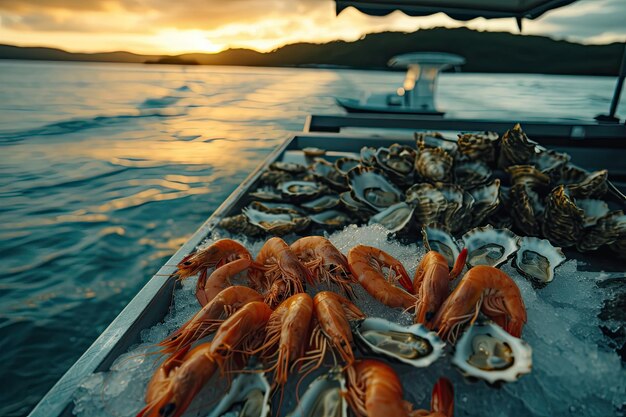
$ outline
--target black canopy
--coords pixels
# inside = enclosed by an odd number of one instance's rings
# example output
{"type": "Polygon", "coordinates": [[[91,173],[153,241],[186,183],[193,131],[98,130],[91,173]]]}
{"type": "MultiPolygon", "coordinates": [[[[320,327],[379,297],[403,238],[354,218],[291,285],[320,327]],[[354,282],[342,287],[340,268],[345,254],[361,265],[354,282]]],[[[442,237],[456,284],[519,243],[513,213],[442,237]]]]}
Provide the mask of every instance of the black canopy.
{"type": "Polygon", "coordinates": [[[340,13],[346,8],[351,6],[368,15],[379,16],[387,15],[395,10],[399,10],[410,16],[425,16],[441,12],[457,20],[470,20],[478,17],[489,18],[506,18],[515,17],[519,22],[523,18],[534,19],[552,9],[564,6],[572,3],[577,0],[388,0],[336,0],[336,14],[340,13]]]}

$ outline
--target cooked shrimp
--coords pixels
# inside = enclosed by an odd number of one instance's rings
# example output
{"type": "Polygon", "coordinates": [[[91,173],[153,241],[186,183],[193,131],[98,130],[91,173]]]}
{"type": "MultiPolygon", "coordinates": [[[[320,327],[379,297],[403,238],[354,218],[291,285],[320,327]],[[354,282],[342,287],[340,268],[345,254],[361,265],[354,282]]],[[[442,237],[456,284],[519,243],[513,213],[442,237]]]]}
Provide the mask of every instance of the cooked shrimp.
{"type": "Polygon", "coordinates": [[[305,361],[307,365],[312,365],[312,369],[318,368],[322,363],[326,354],[329,350],[333,355],[338,354],[346,368],[350,368],[354,362],[354,354],[352,348],[353,339],[350,321],[364,319],[365,315],[358,307],[345,298],[335,293],[327,291],[323,291],[315,295],[313,301],[316,324],[311,335],[311,350],[305,361]]]}
{"type": "Polygon", "coordinates": [[[307,268],[303,265],[285,242],[277,236],[268,240],[261,249],[256,259],[256,263],[264,270],[265,280],[265,290],[267,290],[266,302],[273,306],[278,304],[283,300],[294,294],[304,292],[303,281],[313,284],[313,277],[307,268]],[[285,282],[284,291],[280,292],[276,291],[276,287],[272,288],[274,283],[279,279],[285,282]]]}
{"type": "Polygon", "coordinates": [[[232,357],[233,354],[239,352],[246,354],[252,353],[262,343],[265,331],[265,327],[273,310],[265,302],[254,301],[246,304],[222,323],[216,332],[211,344],[211,348],[209,352],[218,361],[221,366],[232,357]]]}
{"type": "Polygon", "coordinates": [[[504,272],[491,266],[477,266],[472,268],[466,273],[450,296],[446,299],[436,315],[433,328],[437,329],[440,336],[454,344],[465,322],[470,321],[474,322],[478,314],[479,310],[492,319],[513,336],[520,337],[522,329],[527,319],[525,306],[519,289],[513,280],[504,272]]]}
{"type": "Polygon", "coordinates": [[[449,271],[447,260],[442,255],[435,251],[429,251],[420,262],[416,270],[413,282],[413,292],[417,297],[415,322],[425,324],[428,328],[432,328],[432,321],[440,307],[450,293],[449,282],[457,277],[463,269],[467,255],[467,249],[464,249],[459,255],[452,271],[449,271]]]}
{"type": "Polygon", "coordinates": [[[432,394],[431,411],[423,410],[413,410],[412,404],[407,401],[403,400],[403,390],[401,382],[397,374],[389,365],[377,360],[364,360],[358,362],[355,366],[356,379],[349,388],[347,398],[355,414],[359,417],[384,417],[388,416],[401,417],[426,416],[435,417],[452,417],[453,409],[453,393],[451,383],[443,377],[436,383],[432,394]]]}
{"type": "Polygon", "coordinates": [[[239,259],[217,268],[207,279],[206,276],[206,270],[201,273],[196,286],[196,297],[201,305],[205,306],[209,303],[224,289],[231,285],[231,278],[244,271],[245,271],[254,266],[254,262],[250,259],[239,259]]]}
{"type": "Polygon", "coordinates": [[[253,301],[263,301],[263,296],[257,292],[250,288],[242,286],[232,286],[223,290],[197,313],[192,318],[158,345],[163,346],[162,353],[173,353],[192,344],[193,342],[209,335],[216,331],[224,320],[246,304],[253,301]]]}
{"type": "Polygon", "coordinates": [[[349,251],[348,256],[349,266],[353,274],[366,291],[376,299],[386,305],[393,308],[400,307],[404,309],[409,309],[415,306],[416,299],[413,295],[392,284],[390,281],[394,281],[396,277],[399,277],[399,283],[412,292],[412,285],[407,273],[401,263],[390,255],[379,249],[373,247],[362,245],[357,245],[349,251]],[[389,270],[391,277],[386,278],[384,268],[389,270]]]}
{"type": "Polygon", "coordinates": [[[184,279],[214,267],[218,267],[238,259],[252,259],[252,257],[247,249],[239,243],[230,239],[222,239],[215,242],[209,246],[186,256],[177,265],[177,275],[180,279],[184,279]]]}
{"type": "Polygon", "coordinates": [[[293,243],[290,247],[299,259],[309,270],[317,281],[329,284],[335,284],[350,298],[354,298],[354,292],[350,284],[355,281],[351,273],[346,256],[341,253],[328,239],[320,236],[309,236],[300,239],[293,243]]]}
{"type": "Polygon", "coordinates": [[[258,349],[263,351],[262,356],[272,364],[271,370],[275,370],[274,383],[283,386],[287,381],[289,368],[291,363],[304,355],[309,341],[311,320],[313,313],[313,300],[307,293],[299,293],[290,297],[279,305],[270,316],[266,329],[265,343],[258,349]]]}
{"type": "Polygon", "coordinates": [[[181,350],[167,360],[157,369],[148,385],[146,393],[146,406],[138,413],[136,417],[179,417],[185,412],[195,396],[216,371],[217,365],[210,352],[212,343],[206,343],[198,346],[190,351],[188,347],[181,350]]]}

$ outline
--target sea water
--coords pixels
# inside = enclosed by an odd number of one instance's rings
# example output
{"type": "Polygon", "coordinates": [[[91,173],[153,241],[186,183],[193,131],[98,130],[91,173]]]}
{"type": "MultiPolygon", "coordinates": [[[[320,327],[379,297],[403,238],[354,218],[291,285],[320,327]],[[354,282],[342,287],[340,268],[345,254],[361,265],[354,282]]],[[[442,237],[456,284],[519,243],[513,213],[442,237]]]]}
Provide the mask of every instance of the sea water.
{"type": "MultiPolygon", "coordinates": [[[[334,96],[358,98],[367,91],[390,92],[402,84],[403,73],[323,69],[150,66],[127,64],[0,61],[0,345],[0,416],[24,416],[86,349],[155,272],[171,256],[265,156],[293,130],[301,130],[308,113],[339,114],[334,96]]],[[[437,105],[453,117],[541,120],[546,117],[589,120],[597,114],[607,112],[615,82],[613,78],[500,74],[457,74],[442,74],[437,92],[437,105]]],[[[626,96],[622,96],[622,116],[626,96]]]]}
{"type": "MultiPolygon", "coordinates": [[[[610,291],[596,285],[607,276],[580,271],[577,260],[570,260],[556,269],[555,279],[544,288],[536,289],[508,263],[501,267],[516,283],[520,289],[528,315],[521,337],[532,347],[533,368],[530,374],[522,376],[518,381],[495,388],[481,381],[468,382],[451,364],[451,349],[429,368],[416,368],[406,365],[391,364],[402,379],[406,399],[419,408],[429,409],[432,388],[438,378],[444,376],[452,381],[455,392],[455,416],[553,416],[576,415],[605,417],[622,415],[626,391],[626,377],[619,355],[609,347],[610,340],[600,331],[598,315],[604,299],[611,296],[610,291]]],[[[163,322],[141,332],[142,343],[119,357],[108,372],[96,373],[85,378],[75,396],[75,414],[80,417],[131,416],[144,406],[143,396],[147,382],[162,360],[146,353],[155,351],[155,345],[192,316],[200,308],[194,296],[195,282],[189,279],[176,292],[171,310],[163,322]]],[[[350,226],[329,236],[332,243],[345,254],[357,244],[378,247],[398,259],[412,276],[425,250],[415,244],[406,245],[399,242],[381,225],[350,226]]],[[[355,303],[368,316],[381,317],[406,325],[412,323],[412,316],[397,309],[391,309],[377,302],[359,286],[354,285],[357,295],[355,303]]],[[[185,416],[205,417],[226,389],[224,379],[215,376],[195,399],[185,416]]],[[[300,375],[293,375],[286,388],[280,415],[285,415],[296,406],[295,389],[300,375]]],[[[242,241],[255,256],[264,241],[242,241]]],[[[213,237],[203,244],[207,246],[218,237],[213,237]]]]}

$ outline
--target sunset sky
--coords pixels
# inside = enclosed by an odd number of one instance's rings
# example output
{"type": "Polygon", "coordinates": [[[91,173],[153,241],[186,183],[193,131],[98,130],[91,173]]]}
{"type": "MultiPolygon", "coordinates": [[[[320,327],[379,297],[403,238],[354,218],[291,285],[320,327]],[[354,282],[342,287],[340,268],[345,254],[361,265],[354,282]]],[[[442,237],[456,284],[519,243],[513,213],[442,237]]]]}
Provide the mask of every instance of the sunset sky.
{"type": "MultiPolygon", "coordinates": [[[[161,53],[174,54],[189,52],[216,52],[229,48],[240,47],[268,51],[288,43],[301,41],[322,42],[338,39],[355,40],[367,33],[389,30],[410,32],[420,29],[438,26],[456,27],[464,25],[479,30],[518,32],[514,19],[483,20],[478,19],[465,23],[455,21],[442,14],[425,17],[409,17],[399,12],[383,17],[366,16],[351,8],[335,17],[335,3],[331,0],[219,0],[0,0],[0,43],[30,46],[49,46],[83,52],[123,50],[139,53],[157,54],[161,53]]],[[[536,20],[524,22],[524,33],[544,35],[587,43],[606,43],[626,40],[626,0],[581,0],[570,6],[550,12],[536,20]]]]}

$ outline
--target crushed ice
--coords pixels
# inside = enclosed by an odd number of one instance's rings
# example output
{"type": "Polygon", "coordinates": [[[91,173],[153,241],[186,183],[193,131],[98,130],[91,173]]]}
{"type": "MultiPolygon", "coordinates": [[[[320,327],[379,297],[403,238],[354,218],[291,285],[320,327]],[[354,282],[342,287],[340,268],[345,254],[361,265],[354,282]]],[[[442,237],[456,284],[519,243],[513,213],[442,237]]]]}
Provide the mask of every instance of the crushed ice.
{"type": "MultiPolygon", "coordinates": [[[[393,364],[404,382],[405,398],[420,408],[429,408],[431,390],[438,377],[447,376],[454,383],[456,416],[547,416],[566,415],[605,416],[622,415],[626,398],[626,373],[620,358],[600,329],[598,315],[610,290],[599,288],[595,282],[603,278],[599,274],[578,271],[576,260],[570,260],[557,269],[554,281],[542,289],[536,289],[509,264],[502,267],[519,285],[527,309],[528,321],[521,336],[533,347],[533,371],[516,382],[493,388],[482,382],[468,382],[451,365],[447,356],[425,369],[416,369],[406,365],[393,364]]],[[[144,394],[147,383],[162,359],[149,353],[154,352],[154,346],[191,317],[199,308],[194,295],[195,279],[188,279],[175,292],[172,308],[164,321],[141,332],[141,344],[133,347],[114,362],[109,371],[92,374],[83,381],[74,395],[74,413],[81,417],[114,416],[118,417],[133,416],[144,406],[144,394]]],[[[344,253],[357,244],[375,246],[391,254],[402,262],[411,276],[425,251],[422,246],[398,244],[383,226],[351,226],[328,237],[344,253]]],[[[185,416],[206,416],[217,399],[224,393],[225,385],[214,377],[189,408],[185,416]]],[[[409,324],[412,317],[380,305],[356,285],[357,305],[367,314],[409,324]]],[[[299,379],[295,376],[288,383],[282,408],[284,415],[295,406],[294,389],[288,388],[299,379]]],[[[240,239],[255,255],[260,249],[264,241],[240,239]]],[[[285,239],[290,243],[298,237],[292,236],[285,239]]],[[[214,235],[204,246],[220,237],[214,235]]]]}

